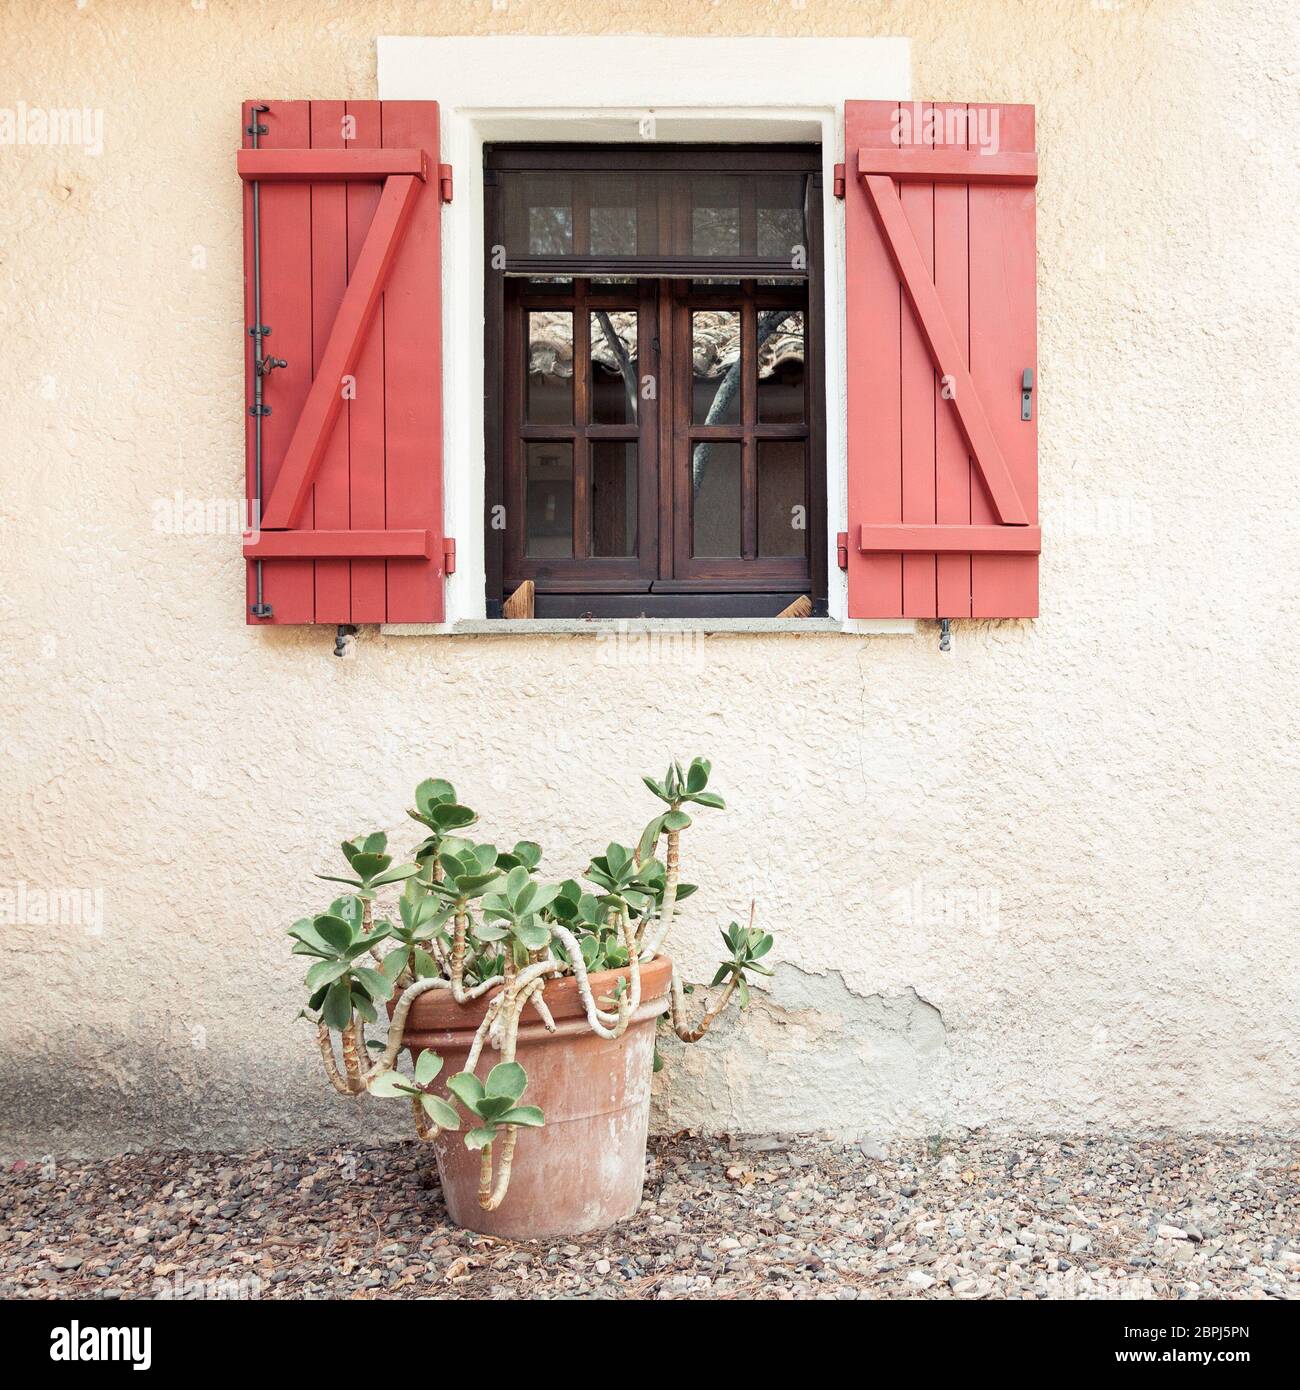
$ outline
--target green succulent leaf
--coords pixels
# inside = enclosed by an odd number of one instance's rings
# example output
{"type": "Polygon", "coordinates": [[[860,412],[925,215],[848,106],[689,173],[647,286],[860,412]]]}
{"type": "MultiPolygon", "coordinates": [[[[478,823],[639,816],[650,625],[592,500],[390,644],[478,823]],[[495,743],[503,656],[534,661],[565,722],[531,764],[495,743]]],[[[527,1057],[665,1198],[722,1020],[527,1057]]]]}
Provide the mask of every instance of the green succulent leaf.
{"type": "Polygon", "coordinates": [[[355,930],[360,930],[363,919],[364,906],[361,900],[354,895],[348,895],[336,899],[330,904],[329,913],[340,918],[346,922],[355,930]]]}
{"type": "Polygon", "coordinates": [[[698,757],[693,759],[689,767],[686,778],[686,791],[693,795],[703,791],[707,784],[712,765],[708,760],[698,757]]]}
{"type": "Polygon", "coordinates": [[[460,1116],[454,1107],[440,1097],[425,1094],[420,1096],[420,1102],[425,1111],[440,1129],[455,1131],[460,1130],[460,1116]]]}
{"type": "Polygon", "coordinates": [[[415,1079],[421,1086],[427,1086],[437,1077],[443,1066],[443,1059],[431,1049],[423,1049],[416,1060],[415,1071],[415,1079]]]}
{"type": "Polygon", "coordinates": [[[423,780],[415,790],[416,807],[426,815],[438,804],[448,802],[455,802],[455,791],[452,784],[442,779],[430,779],[423,780]]]}
{"type": "Polygon", "coordinates": [[[484,1095],[484,1085],[473,1073],[463,1072],[453,1075],[447,1082],[448,1090],[460,1100],[471,1111],[478,1113],[477,1108],[484,1095]]]}
{"type": "Polygon", "coordinates": [[[372,1023],[377,1022],[378,1014],[370,998],[365,990],[359,987],[354,987],[351,991],[351,1002],[354,1012],[365,1021],[372,1023]]]}
{"type": "Polygon", "coordinates": [[[642,781],[653,794],[667,803],[670,803],[672,799],[664,785],[648,776],[643,776],[642,781]]]}
{"type": "Polygon", "coordinates": [[[437,961],[426,951],[417,948],[412,951],[412,971],[417,979],[433,978],[441,975],[441,969],[437,961]]]}
{"type": "Polygon", "coordinates": [[[308,989],[314,991],[325,985],[329,985],[346,973],[349,967],[347,961],[323,960],[310,968],[306,974],[305,983],[308,989]]]}
{"type": "Polygon", "coordinates": [[[455,803],[438,803],[429,810],[427,817],[433,828],[443,832],[470,826],[478,819],[476,813],[469,808],[455,803]]]}
{"type": "Polygon", "coordinates": [[[466,1147],[472,1150],[481,1150],[492,1143],[496,1135],[496,1130],[494,1126],[487,1126],[471,1130],[465,1137],[466,1147]]]}
{"type": "Polygon", "coordinates": [[[513,1107],[500,1117],[499,1123],[518,1125],[528,1127],[541,1127],[544,1123],[544,1116],[542,1111],[536,1106],[513,1107]]]}
{"type": "Polygon", "coordinates": [[[514,933],[518,940],[530,951],[542,950],[550,941],[551,935],[549,928],[532,919],[522,923],[514,929],[514,933]]]}
{"type": "Polygon", "coordinates": [[[637,860],[643,862],[649,859],[653,854],[662,829],[664,816],[656,817],[649,822],[643,831],[637,846],[637,860]]]}
{"type": "Polygon", "coordinates": [[[354,871],[363,881],[369,881],[389,867],[392,862],[391,857],[385,854],[359,852],[352,857],[351,864],[354,871]]]}
{"type": "Polygon", "coordinates": [[[477,1112],[482,1120],[488,1122],[495,1122],[513,1105],[511,1098],[503,1096],[484,1096],[478,1103],[477,1112]]]}
{"type": "Polygon", "coordinates": [[[346,979],[340,979],[330,986],[323,1002],[323,1020],[329,1027],[340,1031],[350,1024],[352,1016],[352,1004],[350,986],[346,979]]]}
{"type": "Polygon", "coordinates": [[[347,922],[330,914],[321,914],[314,919],[312,925],[316,933],[334,953],[342,954],[349,948],[354,938],[354,932],[347,922]]]}
{"type": "Polygon", "coordinates": [[[409,1081],[398,1072],[390,1070],[381,1073],[368,1083],[367,1088],[374,1096],[385,1098],[418,1095],[417,1089],[411,1085],[409,1081]]]}
{"type": "Polygon", "coordinates": [[[485,1094],[491,1097],[505,1097],[513,1102],[523,1095],[527,1085],[527,1077],[524,1068],[518,1062],[505,1062],[494,1066],[489,1073],[486,1081],[485,1094]]]}
{"type": "Polygon", "coordinates": [[[386,954],[379,966],[379,971],[389,983],[391,988],[408,964],[412,953],[409,947],[401,946],[386,954]]]}
{"type": "Polygon", "coordinates": [[[378,887],[412,878],[420,873],[420,865],[413,863],[406,863],[385,870],[368,879],[369,886],[378,887]]]}
{"type": "Polygon", "coordinates": [[[696,804],[720,810],[725,809],[725,803],[722,797],[714,793],[702,792],[690,796],[690,800],[696,804]]]}
{"type": "Polygon", "coordinates": [[[670,832],[679,832],[689,827],[692,823],[691,817],[685,812],[678,810],[671,810],[662,817],[664,829],[670,832]]]}
{"type": "Polygon", "coordinates": [[[352,973],[355,980],[373,1001],[386,1001],[392,993],[392,983],[381,971],[366,967],[353,967],[352,973]]]}

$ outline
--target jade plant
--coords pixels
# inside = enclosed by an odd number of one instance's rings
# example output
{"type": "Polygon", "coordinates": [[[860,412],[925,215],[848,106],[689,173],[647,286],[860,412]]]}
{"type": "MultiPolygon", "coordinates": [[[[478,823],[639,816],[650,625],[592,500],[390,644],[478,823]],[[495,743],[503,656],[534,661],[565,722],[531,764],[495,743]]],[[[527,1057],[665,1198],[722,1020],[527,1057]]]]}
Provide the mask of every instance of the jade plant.
{"type": "MultiPolygon", "coordinates": [[[[574,978],[589,1029],[606,1040],[622,1038],[641,1002],[641,966],[662,954],[682,902],[697,890],[680,879],[681,837],[693,824],[687,807],[725,810],[723,798],[708,790],[710,762],[695,757],[685,769],[675,761],[661,779],[642,778],[663,805],[631,847],[614,842],[589,862],[582,880],[549,881],[539,875],[542,847],[524,839],[508,850],[469,837],[478,816],[459,801],[451,782],[431,778],[417,786],[411,816],[428,832],[406,862],[395,864],[382,831],[354,838],[341,845],[351,875],[317,875],[352,891],[289,929],[295,954],[309,957],[307,1017],[314,1022],[328,1078],[339,1093],[403,1099],[410,1104],[420,1139],[459,1131],[468,1149],[480,1151],[479,1205],[493,1211],[507,1194],[518,1128],[544,1125],[543,1110],[523,1102],[529,1080],[515,1056],[520,1018],[530,1008],[548,1031],[556,1031],[544,994],[550,981],[574,978]],[[396,1070],[406,1022],[417,997],[434,990],[447,992],[458,1005],[486,999],[464,1068],[438,1088],[444,1060],[428,1049],[417,1057],[412,1077],[396,1070]],[[377,1023],[382,1010],[391,1015],[385,1040],[366,1040],[366,1026],[377,1023]],[[589,977],[601,971],[621,972],[598,998],[589,977]],[[501,1059],[481,1080],[477,1073],[484,1047],[495,1049],[501,1059]],[[380,893],[401,895],[380,908],[380,893]]],[[[673,965],[670,998],[671,1030],[685,1043],[700,1040],[733,999],[749,1004],[749,974],[772,974],[761,962],[773,939],[753,925],[753,906],[747,928],[733,922],[721,933],[728,952],[711,984],[722,987],[693,1025],[688,1019],[687,988],[673,965]]]]}

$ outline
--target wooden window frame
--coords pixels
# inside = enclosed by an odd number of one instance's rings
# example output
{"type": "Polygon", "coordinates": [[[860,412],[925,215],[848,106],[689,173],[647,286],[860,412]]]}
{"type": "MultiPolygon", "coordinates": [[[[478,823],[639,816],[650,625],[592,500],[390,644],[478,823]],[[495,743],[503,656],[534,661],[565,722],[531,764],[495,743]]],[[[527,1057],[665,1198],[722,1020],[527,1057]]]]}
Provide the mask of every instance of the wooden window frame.
{"type": "Polygon", "coordinates": [[[804,593],[811,597],[816,616],[827,612],[825,411],[820,149],[815,146],[733,147],[489,146],[485,146],[485,215],[488,248],[499,246],[503,211],[497,171],[526,169],[798,173],[805,177],[804,220],[808,241],[806,270],[752,257],[674,258],[510,257],[485,267],[486,599],[488,617],[501,617],[503,600],[526,578],[538,585],[537,616],[679,617],[772,616],[804,593]],[[523,516],[523,443],[528,439],[574,439],[575,531],[585,525],[590,443],[602,438],[638,438],[638,555],[631,559],[595,558],[531,559],[523,554],[523,527],[502,527],[500,517],[523,516]],[[805,419],[802,425],[760,425],[755,418],[756,359],[746,364],[742,426],[690,425],[690,311],[697,307],[741,308],[747,330],[761,309],[796,303],[805,315],[805,419]],[[579,393],[587,391],[589,311],[591,306],[638,311],[638,363],[648,364],[656,379],[656,398],[640,400],[637,426],[584,425],[579,393]],[[745,559],[698,559],[691,557],[690,437],[743,438],[745,559]],[[522,425],[524,348],[518,327],[534,307],[574,310],[574,427],[522,425]],[[807,441],[807,557],[756,557],[757,442],[784,437],[807,441]],[[589,286],[582,281],[627,277],[635,270],[636,288],[589,286]],[[661,370],[661,345],[668,345],[677,380],[661,370]],[[556,276],[574,283],[553,290],[535,282],[556,276]],[[799,289],[759,281],[803,279],[799,289]],[[739,282],[738,286],[703,286],[705,279],[739,282]]]}

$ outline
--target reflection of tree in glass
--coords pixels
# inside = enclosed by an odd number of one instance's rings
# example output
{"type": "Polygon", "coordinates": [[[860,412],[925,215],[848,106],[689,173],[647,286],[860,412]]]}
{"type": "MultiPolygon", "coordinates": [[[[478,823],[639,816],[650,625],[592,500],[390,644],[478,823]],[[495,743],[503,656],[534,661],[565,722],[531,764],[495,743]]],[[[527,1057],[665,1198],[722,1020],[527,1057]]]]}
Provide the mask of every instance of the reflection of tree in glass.
{"type": "Polygon", "coordinates": [[[571,210],[564,206],[533,205],[528,208],[528,255],[566,255],[570,253],[572,241],[572,223],[571,210]]]}
{"type": "Polygon", "coordinates": [[[612,324],[608,312],[603,310],[595,310],[594,315],[600,326],[602,334],[622,376],[626,398],[628,403],[628,419],[636,420],[637,415],[637,386],[635,374],[630,357],[619,335],[612,324]]]}
{"type": "MultiPolygon", "coordinates": [[[[711,403],[704,424],[713,425],[723,421],[740,388],[744,356],[741,352],[727,370],[720,383],[711,403]]],[[[759,312],[757,317],[755,353],[760,353],[769,339],[791,316],[800,313],[795,308],[759,312]]],[[[698,491],[701,486],[710,459],[710,444],[706,441],[697,444],[693,452],[692,463],[693,486],[698,491]]]]}

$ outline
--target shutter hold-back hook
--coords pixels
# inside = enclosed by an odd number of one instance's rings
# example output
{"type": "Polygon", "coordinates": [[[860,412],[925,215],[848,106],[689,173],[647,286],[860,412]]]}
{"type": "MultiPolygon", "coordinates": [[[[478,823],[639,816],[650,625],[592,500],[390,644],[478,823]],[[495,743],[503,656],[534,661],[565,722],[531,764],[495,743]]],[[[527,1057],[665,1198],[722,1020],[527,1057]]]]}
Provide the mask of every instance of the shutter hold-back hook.
{"type": "Polygon", "coordinates": [[[950,619],[944,617],[941,621],[939,648],[941,652],[947,652],[951,650],[951,636],[950,619]]]}
{"type": "Polygon", "coordinates": [[[352,625],[341,624],[337,626],[334,648],[334,655],[342,659],[349,654],[350,643],[355,636],[357,628],[352,625]]]}

